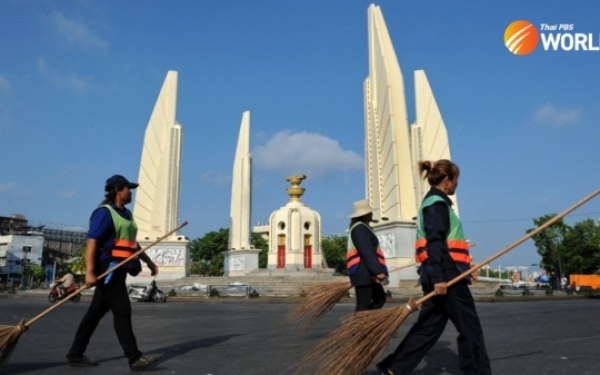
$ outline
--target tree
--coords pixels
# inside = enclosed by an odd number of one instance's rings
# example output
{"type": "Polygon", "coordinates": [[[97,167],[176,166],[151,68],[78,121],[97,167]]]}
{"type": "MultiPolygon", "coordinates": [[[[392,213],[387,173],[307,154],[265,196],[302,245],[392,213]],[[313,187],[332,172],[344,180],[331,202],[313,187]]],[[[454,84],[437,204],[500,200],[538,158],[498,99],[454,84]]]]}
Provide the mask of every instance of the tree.
{"type": "MultiPolygon", "coordinates": [[[[192,263],[190,269],[191,274],[206,276],[222,276],[224,271],[224,252],[228,250],[229,234],[229,229],[221,228],[217,231],[208,232],[204,237],[196,239],[191,242],[191,255],[192,263]]],[[[259,234],[253,233],[251,236],[251,244],[256,249],[260,249],[259,260],[259,267],[263,268],[267,266],[268,244],[259,234]]]]}
{"type": "Polygon", "coordinates": [[[44,276],[44,272],[43,268],[39,265],[32,263],[25,266],[24,267],[22,276],[27,280],[29,280],[24,283],[30,288],[34,288],[37,284],[38,286],[42,279],[43,280],[44,276]]]}
{"type": "Polygon", "coordinates": [[[259,268],[266,268],[268,264],[268,243],[261,235],[256,233],[252,233],[251,237],[251,241],[252,245],[255,249],[260,249],[261,251],[259,254],[259,268]]]}
{"type": "Polygon", "coordinates": [[[43,280],[45,276],[44,272],[44,268],[43,268],[40,266],[35,264],[31,266],[31,272],[35,280],[39,282],[43,280]]]}
{"type": "Polygon", "coordinates": [[[57,273],[61,275],[65,274],[67,271],[75,275],[85,275],[86,271],[86,267],[85,258],[86,248],[87,248],[85,243],[83,243],[81,248],[78,253],[77,257],[75,257],[71,263],[66,267],[59,267],[57,273]],[[66,270],[63,268],[67,268],[66,270]]]}
{"type": "MultiPolygon", "coordinates": [[[[600,269],[600,226],[590,219],[577,223],[573,227],[567,226],[562,219],[551,226],[533,237],[534,242],[538,252],[542,258],[541,265],[548,273],[553,273],[558,276],[564,274],[580,273],[587,274],[598,272],[600,269]]],[[[534,225],[539,226],[551,219],[555,215],[546,215],[534,220],[534,225]]],[[[532,231],[534,229],[529,229],[528,232],[532,231]]]]}
{"type": "Polygon", "coordinates": [[[324,256],[329,267],[334,268],[337,273],[347,275],[346,260],[347,246],[348,236],[343,236],[334,235],[330,236],[324,236],[321,243],[324,256]]]}
{"type": "MultiPolygon", "coordinates": [[[[541,267],[545,269],[548,273],[552,273],[558,276],[562,273],[561,257],[562,247],[562,241],[569,227],[564,223],[563,218],[554,224],[544,230],[533,237],[534,242],[537,248],[538,252],[542,258],[541,263],[541,267]]],[[[541,217],[533,220],[534,224],[538,227],[554,217],[556,215],[545,215],[541,217]]],[[[530,232],[534,229],[530,229],[526,232],[530,232]]]]}
{"type": "Polygon", "coordinates": [[[193,262],[199,262],[198,269],[200,275],[205,276],[223,276],[224,255],[223,252],[227,251],[229,236],[229,229],[220,228],[218,231],[212,231],[207,233],[204,237],[196,239],[191,242],[191,258],[193,262]]]}
{"type": "Polygon", "coordinates": [[[588,219],[576,224],[568,230],[563,240],[563,253],[562,257],[563,273],[568,274],[576,273],[587,274],[599,273],[600,267],[600,226],[595,223],[592,219],[588,219]]]}

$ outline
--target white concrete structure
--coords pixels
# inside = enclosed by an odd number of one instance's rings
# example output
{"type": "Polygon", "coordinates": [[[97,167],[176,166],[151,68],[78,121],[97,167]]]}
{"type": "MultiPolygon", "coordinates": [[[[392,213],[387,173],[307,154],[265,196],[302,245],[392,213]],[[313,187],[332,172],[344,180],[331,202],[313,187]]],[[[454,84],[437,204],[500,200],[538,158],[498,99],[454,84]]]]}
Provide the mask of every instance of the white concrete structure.
{"type": "MultiPolygon", "coordinates": [[[[446,159],[451,160],[449,141],[446,127],[424,70],[419,70],[414,72],[415,88],[416,114],[416,121],[411,127],[411,143],[413,152],[412,159],[417,162],[420,160],[434,160],[446,159]]],[[[417,199],[419,203],[430,188],[426,180],[419,177],[418,168],[414,167],[414,175],[417,199]]],[[[458,215],[458,206],[455,194],[449,198],[454,202],[454,210],[458,215]]]]}
{"type": "Polygon", "coordinates": [[[411,221],[417,212],[417,200],[412,178],[413,164],[410,147],[410,138],[404,92],[404,81],[387,28],[379,7],[371,5],[368,10],[369,74],[364,83],[365,123],[365,165],[367,181],[367,199],[375,209],[374,218],[386,217],[391,221],[411,221]]]}
{"type": "Polygon", "coordinates": [[[138,235],[140,239],[147,240],[156,239],[171,229],[177,226],[179,203],[180,165],[181,153],[181,126],[176,120],[177,90],[177,72],[169,71],[166,77],[146,129],[141,158],[139,176],[137,182],[141,185],[136,190],[133,214],[138,226],[138,235]]]}
{"type": "Polygon", "coordinates": [[[270,229],[268,263],[268,268],[277,270],[288,271],[313,272],[323,270],[321,242],[321,219],[319,213],[304,205],[300,199],[306,189],[299,186],[306,177],[305,175],[288,177],[287,181],[293,185],[287,189],[291,201],[270,215],[269,225],[270,229]]]}
{"type": "Polygon", "coordinates": [[[236,151],[233,164],[230,215],[229,240],[229,251],[224,253],[224,275],[229,276],[240,276],[258,269],[258,256],[260,250],[252,248],[250,233],[251,201],[251,167],[252,163],[249,144],[250,126],[250,111],[244,111],[242,118],[236,151]]]}
{"type": "Polygon", "coordinates": [[[229,249],[233,250],[250,249],[250,227],[251,205],[251,159],[249,143],[250,125],[250,112],[246,110],[243,114],[239,132],[238,141],[233,165],[231,195],[230,216],[229,241],[229,249]]]}
{"type": "MultiPolygon", "coordinates": [[[[365,152],[366,194],[371,206],[375,208],[374,219],[380,219],[379,223],[373,225],[391,269],[412,262],[414,257],[415,221],[420,203],[429,186],[418,174],[418,161],[425,160],[451,159],[447,131],[424,71],[415,71],[415,88],[416,120],[409,128],[403,76],[380,8],[372,4],[368,9],[369,55],[369,74],[364,83],[365,123],[365,152]]],[[[390,280],[393,286],[401,279],[417,279],[417,274],[413,268],[390,274],[390,280]]]]}
{"type": "Polygon", "coordinates": [[[421,199],[430,187],[420,178],[417,166],[419,160],[451,159],[447,131],[425,72],[421,70],[414,72],[415,86],[416,120],[409,129],[403,76],[383,16],[379,7],[372,5],[368,8],[369,38],[369,74],[364,83],[365,123],[365,161],[367,185],[367,197],[371,205],[376,208],[375,218],[386,217],[391,222],[413,221],[416,216],[421,199]]]}
{"type": "MultiPolygon", "coordinates": [[[[143,146],[138,180],[139,186],[136,190],[133,214],[138,227],[138,242],[143,247],[160,237],[178,225],[180,182],[182,130],[176,119],[178,73],[170,70],[167,74],[146,129],[143,146]]],[[[148,254],[160,268],[159,278],[164,279],[178,278],[186,276],[189,262],[188,240],[183,236],[176,233],[147,252],[148,254]]],[[[144,272],[138,276],[136,281],[151,277],[144,266],[144,272]]]]}
{"type": "MultiPolygon", "coordinates": [[[[156,278],[162,280],[167,280],[178,279],[189,275],[189,248],[188,250],[189,240],[185,237],[181,236],[171,240],[163,241],[146,251],[149,256],[159,268],[159,273],[156,278]]],[[[136,278],[128,277],[128,283],[147,284],[153,279],[147,267],[143,263],[142,272],[136,278]]],[[[143,248],[150,243],[146,241],[138,241],[143,248]]]]}

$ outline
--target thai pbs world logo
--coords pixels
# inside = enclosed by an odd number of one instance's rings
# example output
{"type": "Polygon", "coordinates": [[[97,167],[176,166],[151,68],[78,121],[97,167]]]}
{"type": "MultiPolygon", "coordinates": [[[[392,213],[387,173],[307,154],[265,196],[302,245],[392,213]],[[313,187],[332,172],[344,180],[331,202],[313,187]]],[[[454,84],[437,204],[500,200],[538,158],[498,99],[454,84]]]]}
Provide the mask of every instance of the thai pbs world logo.
{"type": "Polygon", "coordinates": [[[511,53],[521,56],[527,55],[535,51],[541,40],[541,46],[544,52],[556,52],[560,51],[569,52],[596,52],[600,51],[600,35],[596,33],[586,32],[577,32],[575,24],[569,23],[540,23],[537,27],[532,22],[525,20],[516,20],[509,24],[505,30],[504,35],[504,42],[506,47],[511,53]]]}

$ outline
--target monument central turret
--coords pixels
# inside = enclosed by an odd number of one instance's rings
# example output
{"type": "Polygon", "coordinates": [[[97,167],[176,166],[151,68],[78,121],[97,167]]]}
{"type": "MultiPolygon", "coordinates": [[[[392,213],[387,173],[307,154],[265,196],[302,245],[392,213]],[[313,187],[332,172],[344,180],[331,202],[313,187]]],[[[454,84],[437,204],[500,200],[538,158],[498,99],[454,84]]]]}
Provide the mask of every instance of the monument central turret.
{"type": "Polygon", "coordinates": [[[285,178],[292,185],[286,189],[291,201],[270,215],[269,225],[270,229],[268,263],[268,268],[282,271],[311,272],[322,269],[321,230],[321,219],[319,213],[302,204],[301,198],[305,191],[300,185],[306,177],[305,175],[296,175],[285,178]]]}

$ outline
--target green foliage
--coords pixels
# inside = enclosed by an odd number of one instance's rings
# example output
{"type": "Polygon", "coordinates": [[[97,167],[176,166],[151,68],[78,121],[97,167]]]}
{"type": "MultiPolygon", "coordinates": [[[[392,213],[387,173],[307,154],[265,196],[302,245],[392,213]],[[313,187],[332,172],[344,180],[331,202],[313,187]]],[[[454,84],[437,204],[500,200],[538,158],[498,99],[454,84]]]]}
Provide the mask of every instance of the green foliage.
{"type": "MultiPolygon", "coordinates": [[[[568,226],[562,219],[535,236],[533,238],[536,247],[541,258],[540,266],[545,269],[548,273],[553,273],[558,274],[562,273],[561,257],[562,247],[562,240],[568,230],[568,226]]],[[[541,217],[533,220],[534,224],[539,227],[556,215],[545,215],[541,217]]],[[[527,232],[534,230],[530,229],[527,232]]]]}
{"type": "MultiPolygon", "coordinates": [[[[572,228],[561,220],[532,238],[541,258],[541,265],[548,273],[561,274],[588,274],[597,273],[600,269],[600,226],[591,219],[576,223],[572,228]]],[[[534,225],[539,226],[551,219],[555,215],[546,215],[534,220],[534,225]]]]}
{"type": "Polygon", "coordinates": [[[204,237],[196,239],[191,242],[191,257],[193,261],[211,262],[225,251],[227,251],[229,233],[228,229],[221,228],[217,231],[212,231],[207,233],[204,237]]]}
{"type": "MultiPolygon", "coordinates": [[[[219,276],[223,275],[224,269],[224,252],[228,250],[229,234],[229,229],[221,229],[207,233],[204,237],[196,239],[191,242],[191,255],[192,263],[190,269],[190,273],[194,275],[211,276],[219,276]]],[[[268,243],[260,235],[253,233],[251,237],[252,246],[256,249],[260,249],[259,260],[259,267],[266,268],[268,259],[268,243]]]]}
{"type": "Polygon", "coordinates": [[[208,232],[204,237],[196,239],[191,242],[191,260],[197,264],[193,264],[194,268],[199,273],[191,273],[204,276],[219,276],[223,275],[224,256],[223,252],[227,251],[229,233],[228,229],[221,228],[217,231],[208,232]]]}
{"type": "Polygon", "coordinates": [[[563,240],[562,252],[561,255],[562,259],[563,273],[570,274],[576,273],[587,274],[597,273],[600,268],[600,226],[595,223],[592,219],[588,219],[578,223],[568,230],[563,240]]]}
{"type": "Polygon", "coordinates": [[[268,264],[268,243],[261,235],[256,233],[252,233],[251,238],[251,243],[255,249],[260,249],[261,251],[259,254],[259,268],[266,268],[268,264]]]}
{"type": "Polygon", "coordinates": [[[86,246],[84,242],[81,248],[78,253],[77,257],[69,264],[63,264],[57,271],[57,275],[63,275],[68,272],[72,273],[74,275],[85,275],[86,271],[85,255],[86,251],[86,246]]]}
{"type": "Polygon", "coordinates": [[[223,260],[222,256],[220,262],[218,260],[214,264],[209,262],[210,263],[202,262],[203,261],[196,262],[192,262],[190,266],[190,274],[200,276],[223,276],[223,260]]]}
{"type": "Polygon", "coordinates": [[[201,275],[203,271],[203,268],[202,270],[203,263],[199,262],[192,261],[190,265],[190,274],[193,275],[201,275]]]}
{"type": "Polygon", "coordinates": [[[40,266],[36,264],[33,264],[29,266],[31,274],[32,274],[34,279],[37,280],[43,280],[45,277],[44,270],[45,269],[40,266]]]}
{"type": "Polygon", "coordinates": [[[331,235],[333,236],[323,236],[321,244],[322,248],[327,264],[330,268],[334,268],[337,273],[347,275],[346,261],[347,245],[347,236],[331,235]]]}

